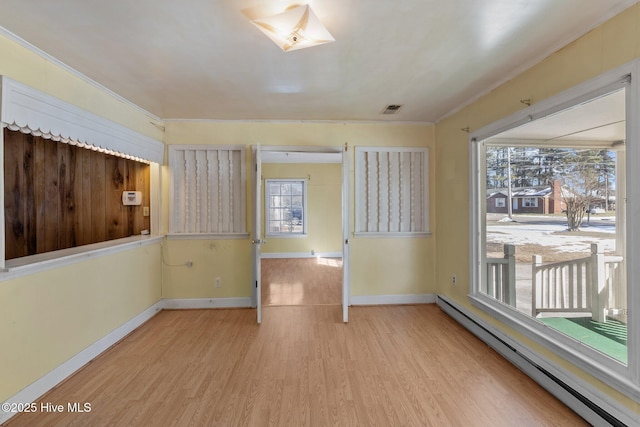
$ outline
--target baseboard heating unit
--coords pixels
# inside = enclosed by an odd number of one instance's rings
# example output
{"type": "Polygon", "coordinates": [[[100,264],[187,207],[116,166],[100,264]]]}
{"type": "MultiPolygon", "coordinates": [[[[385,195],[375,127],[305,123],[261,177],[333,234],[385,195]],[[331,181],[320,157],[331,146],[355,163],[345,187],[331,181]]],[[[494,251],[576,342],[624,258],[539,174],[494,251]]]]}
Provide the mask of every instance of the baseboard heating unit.
{"type": "Polygon", "coordinates": [[[600,398],[596,395],[598,391],[589,392],[590,396],[578,389],[588,390],[588,386],[570,374],[563,371],[488,323],[470,313],[463,307],[443,296],[439,295],[436,302],[443,311],[496,351],[591,424],[595,426],[625,426],[637,425],[637,415],[615,406],[615,403],[605,397],[600,398]]]}

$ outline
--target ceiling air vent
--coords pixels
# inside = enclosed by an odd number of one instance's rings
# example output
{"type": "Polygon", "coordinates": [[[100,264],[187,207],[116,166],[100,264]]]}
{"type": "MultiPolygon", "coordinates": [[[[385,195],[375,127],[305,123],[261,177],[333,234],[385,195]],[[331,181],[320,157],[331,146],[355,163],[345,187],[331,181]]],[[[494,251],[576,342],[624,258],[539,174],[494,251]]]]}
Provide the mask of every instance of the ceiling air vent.
{"type": "Polygon", "coordinates": [[[394,104],[390,104],[392,105],[387,105],[382,112],[382,114],[386,114],[387,115],[391,114],[395,114],[401,109],[402,105],[394,104]]]}

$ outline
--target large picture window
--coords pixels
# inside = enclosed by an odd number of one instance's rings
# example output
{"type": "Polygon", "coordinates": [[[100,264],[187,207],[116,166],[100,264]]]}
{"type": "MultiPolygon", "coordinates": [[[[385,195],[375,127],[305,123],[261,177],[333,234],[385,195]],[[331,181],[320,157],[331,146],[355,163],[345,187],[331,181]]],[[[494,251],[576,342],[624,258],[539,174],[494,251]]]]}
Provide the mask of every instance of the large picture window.
{"type": "Polygon", "coordinates": [[[267,226],[266,235],[273,237],[300,236],[306,234],[307,227],[306,208],[306,180],[268,179],[266,182],[266,222],[267,226]]]}
{"type": "Polygon", "coordinates": [[[637,156],[637,136],[629,122],[629,78],[622,75],[598,86],[584,84],[584,94],[574,88],[572,100],[562,99],[522,118],[514,117],[511,126],[500,123],[471,135],[474,165],[472,207],[473,226],[471,299],[473,303],[528,336],[605,381],[617,383],[619,389],[635,397],[640,395],[637,372],[640,356],[631,344],[638,333],[638,323],[631,314],[637,297],[630,278],[637,274],[629,258],[632,233],[638,232],[627,220],[630,200],[627,195],[627,183],[638,179],[637,168],[627,167],[630,156],[637,156]],[[514,209],[492,211],[488,199],[498,193],[507,196],[505,205],[514,209]]]}

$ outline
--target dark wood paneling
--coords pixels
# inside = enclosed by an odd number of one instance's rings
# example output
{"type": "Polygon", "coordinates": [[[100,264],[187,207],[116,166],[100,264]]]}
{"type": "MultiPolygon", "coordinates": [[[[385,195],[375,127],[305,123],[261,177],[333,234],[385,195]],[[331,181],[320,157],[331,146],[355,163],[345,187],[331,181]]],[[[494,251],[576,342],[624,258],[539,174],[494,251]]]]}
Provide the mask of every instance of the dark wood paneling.
{"type": "Polygon", "coordinates": [[[98,156],[96,152],[91,152],[90,160],[91,166],[91,181],[92,205],[96,205],[94,209],[92,206],[91,215],[91,242],[94,243],[106,240],[106,216],[105,203],[106,199],[105,184],[105,172],[106,156],[98,156]]]}
{"type": "Polygon", "coordinates": [[[6,259],[13,258],[125,237],[138,234],[149,227],[149,218],[143,217],[143,207],[149,205],[149,165],[113,156],[4,129],[5,211],[6,259]],[[143,206],[123,206],[122,195],[123,190],[143,192],[143,206]]]}
{"type": "Polygon", "coordinates": [[[91,203],[92,196],[91,192],[91,155],[93,152],[85,149],[83,150],[79,150],[79,155],[81,158],[80,169],[78,172],[78,176],[80,179],[80,189],[82,196],[79,205],[80,210],[78,218],[79,241],[79,245],[83,245],[92,243],[91,221],[92,206],[91,203]]]}
{"type": "Polygon", "coordinates": [[[4,199],[5,197],[5,236],[6,246],[5,253],[7,258],[14,258],[25,251],[25,242],[24,209],[21,201],[25,198],[23,193],[24,189],[22,165],[24,155],[22,134],[16,135],[16,149],[10,150],[5,150],[4,163],[5,177],[4,199]]]}
{"type": "Polygon", "coordinates": [[[34,150],[34,204],[36,215],[36,248],[35,253],[41,253],[46,251],[45,247],[46,233],[46,225],[48,220],[48,214],[46,210],[46,193],[47,189],[46,185],[45,154],[45,144],[35,144],[34,140],[35,149],[34,150]]]}

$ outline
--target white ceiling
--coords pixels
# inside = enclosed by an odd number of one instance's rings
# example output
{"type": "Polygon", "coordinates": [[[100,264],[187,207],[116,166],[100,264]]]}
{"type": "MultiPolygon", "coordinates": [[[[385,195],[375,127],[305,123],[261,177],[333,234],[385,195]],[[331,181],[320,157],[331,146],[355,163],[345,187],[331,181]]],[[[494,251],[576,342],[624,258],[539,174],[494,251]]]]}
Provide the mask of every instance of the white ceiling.
{"type": "Polygon", "coordinates": [[[625,89],[620,89],[613,92],[530,122],[515,128],[508,130],[488,139],[486,142],[503,145],[507,145],[515,143],[526,143],[532,146],[539,146],[551,144],[561,141],[567,146],[577,142],[577,146],[593,145],[598,146],[610,146],[626,140],[626,113],[625,104],[626,94],[625,89]]]}
{"type": "Polygon", "coordinates": [[[296,2],[261,0],[1,0],[0,25],[13,34],[158,117],[166,119],[269,120],[383,120],[434,122],[512,77],[639,0],[439,0],[312,0],[308,2],[337,41],[317,47],[284,53],[249,22],[248,18],[263,10],[272,15],[296,2]],[[387,104],[404,105],[397,115],[380,114],[387,104]]]}

